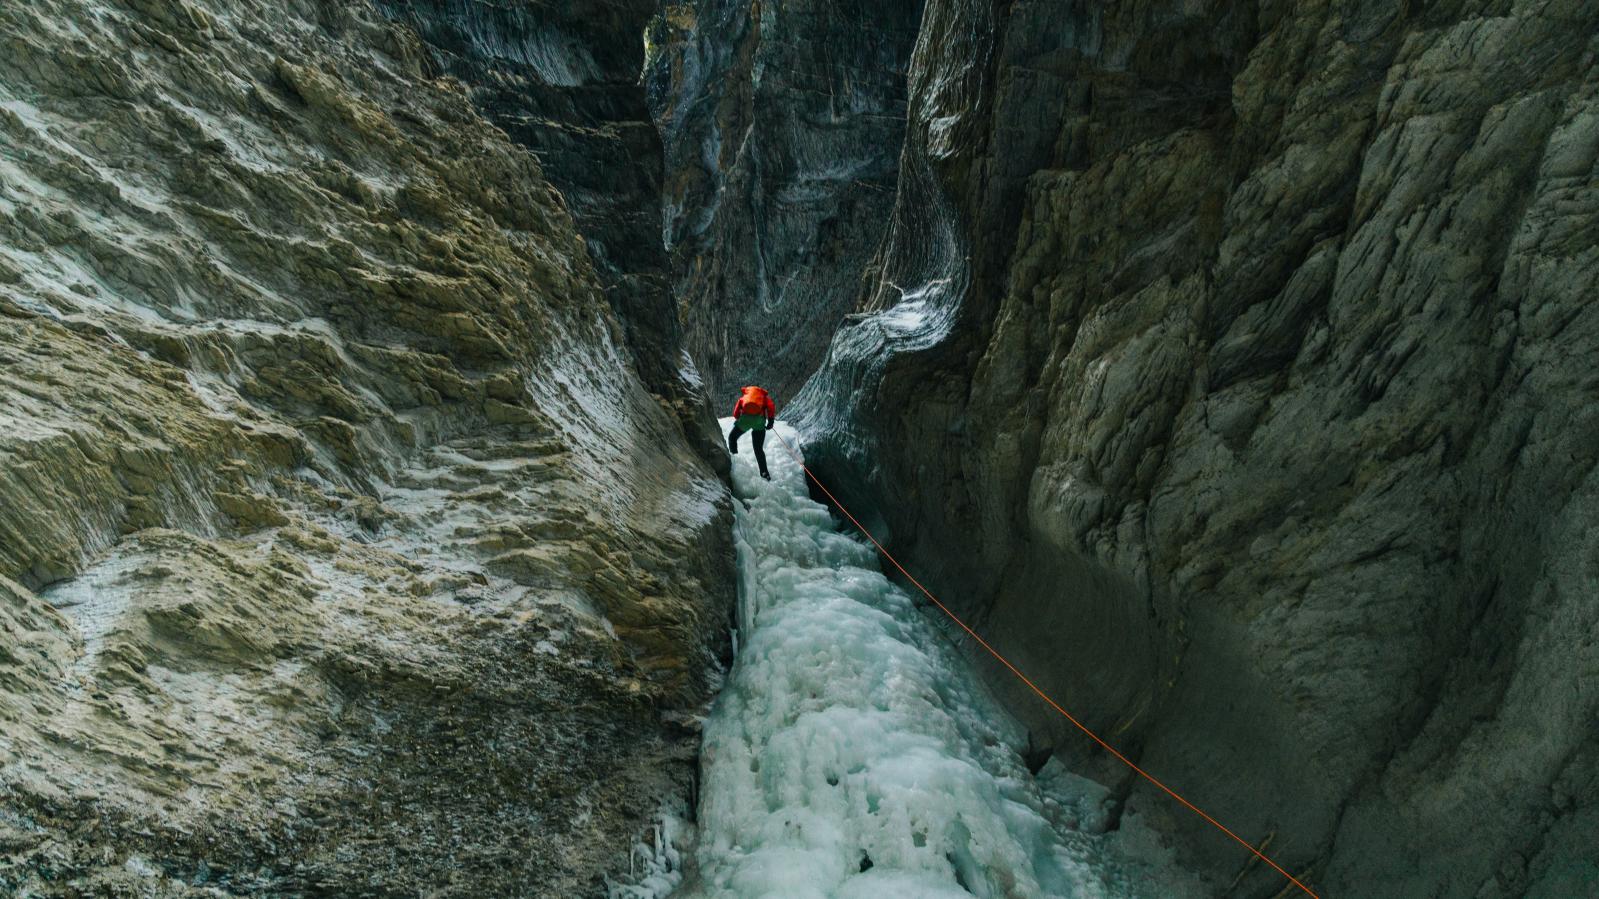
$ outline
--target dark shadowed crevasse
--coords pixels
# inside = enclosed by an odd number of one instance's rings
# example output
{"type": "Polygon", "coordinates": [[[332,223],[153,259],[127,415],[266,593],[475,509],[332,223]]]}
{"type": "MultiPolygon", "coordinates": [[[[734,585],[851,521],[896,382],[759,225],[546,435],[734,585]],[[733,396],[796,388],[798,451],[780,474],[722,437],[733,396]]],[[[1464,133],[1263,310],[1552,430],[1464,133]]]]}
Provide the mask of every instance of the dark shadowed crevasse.
{"type": "Polygon", "coordinates": [[[820,362],[832,332],[856,303],[866,262],[879,242],[881,225],[891,205],[905,118],[905,69],[920,17],[920,0],[854,4],[820,2],[750,3],[735,0],[696,0],[666,4],[650,29],[646,84],[666,153],[664,238],[688,347],[716,398],[747,384],[763,384],[786,404],[820,362]]]}

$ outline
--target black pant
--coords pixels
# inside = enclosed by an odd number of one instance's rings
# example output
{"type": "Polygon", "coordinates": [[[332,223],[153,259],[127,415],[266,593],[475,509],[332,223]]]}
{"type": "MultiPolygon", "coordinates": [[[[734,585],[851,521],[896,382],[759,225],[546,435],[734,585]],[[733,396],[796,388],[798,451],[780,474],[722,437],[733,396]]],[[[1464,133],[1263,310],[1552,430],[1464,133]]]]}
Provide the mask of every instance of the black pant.
{"type": "MultiPolygon", "coordinates": [[[[764,476],[769,475],[764,449],[765,429],[756,429],[751,432],[754,452],[760,473],[764,476]]],[[[729,433],[728,440],[730,451],[736,454],[738,438],[743,431],[739,425],[735,423],[729,433]]]]}

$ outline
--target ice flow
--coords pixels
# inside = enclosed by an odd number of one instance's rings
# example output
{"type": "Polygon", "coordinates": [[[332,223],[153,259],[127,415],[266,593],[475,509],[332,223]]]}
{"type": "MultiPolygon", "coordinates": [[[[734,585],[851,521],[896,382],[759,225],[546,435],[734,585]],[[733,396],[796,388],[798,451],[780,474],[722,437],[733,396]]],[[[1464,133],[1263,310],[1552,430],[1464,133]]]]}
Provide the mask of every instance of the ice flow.
{"type": "MultiPolygon", "coordinates": [[[[883,575],[871,545],[836,530],[828,509],[808,499],[803,472],[774,434],[765,443],[773,481],[760,481],[746,437],[734,459],[740,593],[738,658],[705,727],[697,875],[679,896],[804,899],[868,897],[1084,897],[1112,895],[1084,850],[1068,844],[1046,819],[1038,790],[1016,755],[1019,727],[981,690],[954,649],[902,590],[883,575]]],[[[800,440],[781,423],[777,431],[797,450],[800,440]]]]}

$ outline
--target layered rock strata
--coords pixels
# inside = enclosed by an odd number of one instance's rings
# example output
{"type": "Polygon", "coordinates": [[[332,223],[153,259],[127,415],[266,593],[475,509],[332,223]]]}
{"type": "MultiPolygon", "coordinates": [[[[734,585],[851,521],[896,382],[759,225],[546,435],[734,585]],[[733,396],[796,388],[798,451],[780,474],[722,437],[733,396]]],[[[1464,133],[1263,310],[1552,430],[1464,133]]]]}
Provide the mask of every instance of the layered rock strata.
{"type": "Polygon", "coordinates": [[[45,0],[0,6],[0,775],[0,891],[8,895],[596,895],[619,869],[645,818],[688,789],[696,738],[670,722],[705,698],[732,596],[726,491],[684,434],[683,411],[650,391],[637,359],[680,359],[668,333],[607,301],[607,267],[535,157],[483,118],[459,83],[433,78],[433,55],[414,33],[361,3],[45,0]]]}

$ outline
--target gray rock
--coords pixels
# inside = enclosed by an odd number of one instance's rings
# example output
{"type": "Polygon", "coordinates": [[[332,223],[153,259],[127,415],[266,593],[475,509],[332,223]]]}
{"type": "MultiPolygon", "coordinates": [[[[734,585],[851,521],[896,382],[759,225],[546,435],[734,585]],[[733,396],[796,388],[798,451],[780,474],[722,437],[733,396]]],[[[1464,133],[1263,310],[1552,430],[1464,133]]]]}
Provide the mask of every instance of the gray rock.
{"type": "Polygon", "coordinates": [[[861,273],[877,243],[882,219],[890,207],[905,119],[905,68],[917,26],[921,0],[846,5],[812,2],[749,4],[728,0],[699,0],[665,5],[650,30],[647,87],[666,150],[665,231],[687,345],[703,372],[712,396],[730,406],[739,386],[764,384],[784,405],[821,361],[830,336],[861,290],[861,273]]]}
{"type": "MultiPolygon", "coordinates": [[[[930,1],[911,69],[910,116],[897,199],[866,311],[889,310],[845,325],[801,402],[815,439],[807,454],[855,505],[873,509],[897,552],[1060,701],[1182,792],[1329,895],[1567,895],[1593,889],[1595,831],[1593,763],[1599,731],[1593,519],[1599,514],[1593,285],[1599,282],[1599,14],[1591,3],[1393,4],[1006,4],[930,1]]],[[[1241,895],[1277,895],[1283,879],[1146,785],[1131,783],[1131,804],[1185,839],[1189,859],[1241,895]]],[[[997,672],[994,683],[1074,767],[1125,780],[1127,774],[997,672]]]]}

